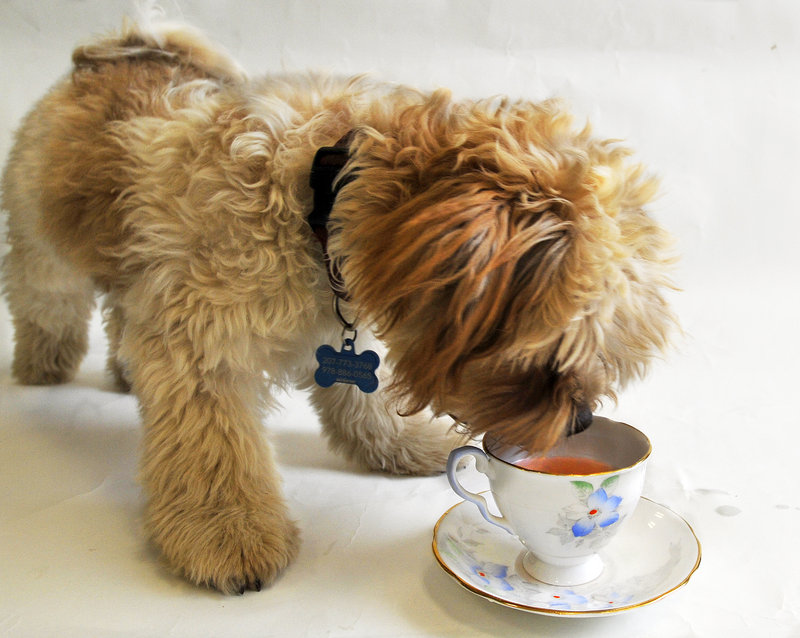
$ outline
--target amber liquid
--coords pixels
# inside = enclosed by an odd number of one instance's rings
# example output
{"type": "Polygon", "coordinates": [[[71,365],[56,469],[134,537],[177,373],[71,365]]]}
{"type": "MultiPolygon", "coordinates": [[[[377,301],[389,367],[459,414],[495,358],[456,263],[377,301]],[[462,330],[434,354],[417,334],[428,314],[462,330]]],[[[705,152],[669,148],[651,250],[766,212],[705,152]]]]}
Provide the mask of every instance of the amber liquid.
{"type": "Polygon", "coordinates": [[[519,467],[550,474],[563,475],[579,475],[600,473],[613,471],[613,466],[607,463],[586,457],[574,457],[557,456],[553,457],[535,457],[522,460],[514,463],[519,467]]]}

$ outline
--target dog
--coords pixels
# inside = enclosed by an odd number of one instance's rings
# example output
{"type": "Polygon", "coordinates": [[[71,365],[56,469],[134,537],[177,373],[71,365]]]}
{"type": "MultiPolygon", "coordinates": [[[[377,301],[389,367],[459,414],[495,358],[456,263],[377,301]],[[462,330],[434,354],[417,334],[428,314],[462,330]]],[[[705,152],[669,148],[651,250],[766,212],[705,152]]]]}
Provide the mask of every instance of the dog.
{"type": "Polygon", "coordinates": [[[141,468],[148,534],[172,568],[192,582],[232,594],[271,584],[298,552],[298,530],[282,497],[277,468],[261,424],[275,387],[307,388],[331,448],[369,468],[392,473],[429,474],[441,471],[451,448],[487,432],[531,450],[544,449],[591,422],[591,411],[637,375],[667,346],[676,321],[666,301],[672,257],[671,237],[645,210],[657,192],[657,182],[619,142],[595,138],[558,100],[456,100],[445,90],[424,92],[363,77],[343,78],[309,74],[250,79],[224,50],[187,25],[125,23],[121,30],[75,49],[72,72],[53,87],[23,120],[4,171],[2,203],[8,214],[9,251],[3,262],[3,285],[16,333],[12,373],[21,384],[65,383],[72,378],[87,348],[87,326],[99,290],[109,346],[108,368],[120,389],[131,389],[138,398],[144,430],[141,468]],[[328,367],[338,383],[319,382],[318,347],[325,344],[333,351],[328,367]],[[376,377],[377,388],[362,389],[347,369],[347,356],[363,377],[376,377]],[[383,360],[361,371],[365,351],[383,360]]]}

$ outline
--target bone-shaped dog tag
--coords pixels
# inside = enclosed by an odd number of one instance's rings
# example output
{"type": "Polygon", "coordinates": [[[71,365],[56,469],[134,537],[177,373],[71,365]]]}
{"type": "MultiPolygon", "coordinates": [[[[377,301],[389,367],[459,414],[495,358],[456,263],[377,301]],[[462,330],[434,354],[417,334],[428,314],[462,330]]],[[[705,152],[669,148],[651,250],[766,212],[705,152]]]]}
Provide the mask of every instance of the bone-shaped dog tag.
{"type": "Polygon", "coordinates": [[[345,338],[341,351],[337,351],[329,345],[321,345],[316,352],[316,356],[319,366],[314,375],[315,380],[318,385],[325,388],[329,387],[335,383],[343,383],[355,385],[363,392],[370,393],[377,389],[379,382],[375,373],[380,363],[380,358],[374,351],[366,350],[359,354],[355,352],[353,339],[345,338]]]}

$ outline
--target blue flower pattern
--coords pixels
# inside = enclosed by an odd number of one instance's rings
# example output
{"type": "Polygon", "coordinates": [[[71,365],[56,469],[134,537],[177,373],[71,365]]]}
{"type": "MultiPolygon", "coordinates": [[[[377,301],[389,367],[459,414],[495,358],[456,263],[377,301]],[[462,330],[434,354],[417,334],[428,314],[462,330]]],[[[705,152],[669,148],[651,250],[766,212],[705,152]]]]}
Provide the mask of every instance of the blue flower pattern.
{"type": "Polygon", "coordinates": [[[589,599],[585,596],[581,595],[570,589],[551,595],[549,603],[549,608],[560,610],[571,610],[577,607],[581,607],[589,603],[589,599]]]}
{"type": "Polygon", "coordinates": [[[587,544],[593,547],[604,545],[615,527],[612,527],[624,517],[618,512],[624,498],[612,493],[619,480],[619,474],[605,478],[598,488],[588,481],[578,480],[571,482],[579,498],[577,502],[565,508],[559,515],[556,525],[547,532],[559,537],[563,545],[572,544],[576,546],[587,544]]]}
{"type": "Polygon", "coordinates": [[[605,528],[617,522],[620,517],[617,509],[622,501],[621,496],[609,496],[605,489],[601,487],[590,494],[586,500],[587,513],[572,525],[571,529],[574,537],[584,537],[589,535],[597,528],[605,528]]]}
{"type": "Polygon", "coordinates": [[[493,563],[485,563],[481,565],[471,565],[471,572],[477,579],[485,585],[503,591],[511,591],[515,588],[506,580],[508,570],[507,566],[493,563]]]}

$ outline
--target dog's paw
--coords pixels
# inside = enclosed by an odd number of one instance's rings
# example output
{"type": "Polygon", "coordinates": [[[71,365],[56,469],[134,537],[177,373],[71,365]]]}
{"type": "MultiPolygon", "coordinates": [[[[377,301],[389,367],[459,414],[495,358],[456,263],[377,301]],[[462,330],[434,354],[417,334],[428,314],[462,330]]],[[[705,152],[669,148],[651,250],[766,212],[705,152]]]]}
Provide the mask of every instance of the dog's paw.
{"type": "Polygon", "coordinates": [[[242,594],[248,590],[260,591],[262,587],[268,587],[296,556],[299,548],[299,532],[295,524],[282,514],[269,515],[259,512],[246,512],[244,507],[233,506],[226,508],[176,511],[149,517],[152,538],[173,570],[179,573],[196,585],[210,587],[227,594],[242,594]]]}
{"type": "Polygon", "coordinates": [[[13,375],[21,385],[57,385],[67,383],[73,380],[74,376],[74,371],[60,369],[57,365],[51,366],[37,366],[25,363],[15,363],[12,368],[13,375]]]}

